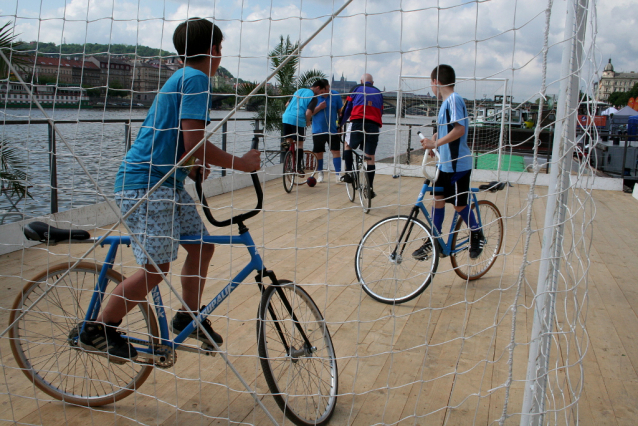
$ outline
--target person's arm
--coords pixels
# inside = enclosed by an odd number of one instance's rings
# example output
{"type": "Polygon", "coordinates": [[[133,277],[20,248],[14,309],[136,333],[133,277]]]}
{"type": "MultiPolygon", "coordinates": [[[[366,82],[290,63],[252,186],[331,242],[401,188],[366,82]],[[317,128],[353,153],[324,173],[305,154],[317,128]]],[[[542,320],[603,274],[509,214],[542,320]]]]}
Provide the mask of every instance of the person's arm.
{"type": "MultiPolygon", "coordinates": [[[[233,169],[246,172],[251,172],[260,169],[260,151],[256,150],[250,150],[241,157],[237,157],[224,151],[213,144],[209,140],[198,149],[193,155],[207,165],[214,165],[220,167],[233,169]]],[[[181,122],[181,130],[183,133],[185,152],[189,152],[205,137],[205,124],[204,120],[184,119],[181,122]]]]}
{"type": "Polygon", "coordinates": [[[465,133],[465,127],[459,123],[455,123],[452,131],[446,135],[439,139],[437,139],[438,134],[436,133],[433,135],[432,139],[424,138],[421,142],[423,149],[433,149],[438,147],[449,143],[462,137],[465,133]]]}
{"type": "Polygon", "coordinates": [[[308,109],[312,111],[312,112],[313,117],[315,115],[319,112],[326,108],[327,104],[325,101],[321,102],[316,98],[314,98],[311,102],[308,107],[308,109]]]}

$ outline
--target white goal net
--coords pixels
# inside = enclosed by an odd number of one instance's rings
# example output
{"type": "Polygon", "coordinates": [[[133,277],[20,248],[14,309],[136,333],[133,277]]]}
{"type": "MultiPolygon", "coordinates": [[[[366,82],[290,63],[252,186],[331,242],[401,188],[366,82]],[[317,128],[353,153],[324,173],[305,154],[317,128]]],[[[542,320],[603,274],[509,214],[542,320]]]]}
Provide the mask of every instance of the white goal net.
{"type": "MultiPolygon", "coordinates": [[[[597,138],[595,126],[579,128],[593,145],[576,160],[578,102],[591,92],[598,70],[596,51],[596,1],[539,2],[479,1],[428,1],[252,2],[59,1],[7,0],[0,7],[0,152],[2,156],[0,207],[0,422],[19,425],[318,424],[448,424],[578,424],[585,379],[584,361],[589,343],[586,327],[595,174],[588,157],[597,138]],[[448,204],[439,240],[432,235],[432,194],[423,190],[419,132],[431,137],[442,100],[433,96],[430,73],[440,63],[453,66],[458,76],[455,90],[464,99],[469,116],[468,145],[472,155],[471,187],[492,183],[476,193],[475,214],[484,233],[478,258],[471,255],[473,233],[448,204]],[[343,104],[355,114],[371,114],[376,92],[360,95],[367,81],[384,96],[381,124],[374,160],[349,184],[341,180],[350,165],[335,118],[343,104]],[[222,50],[211,37],[193,48],[204,60],[183,59],[172,42],[179,24],[197,16],[215,24],[223,31],[222,50]],[[190,174],[195,157],[211,164],[202,188],[215,219],[235,218],[227,228],[208,223],[190,174]],[[258,196],[245,164],[251,146],[260,152],[263,204],[248,218],[258,196]],[[195,338],[179,334],[202,307],[219,339],[204,325],[195,338]],[[106,355],[115,340],[136,349],[137,357],[106,355]],[[420,194],[424,202],[411,228],[402,228],[420,194]],[[303,168],[290,149],[290,141],[303,142],[303,168]],[[398,295],[416,281],[418,288],[401,301],[398,295]],[[118,323],[117,307],[134,308],[118,323]],[[183,326],[172,321],[185,315],[183,326]]],[[[186,37],[186,49],[197,44],[186,37]]]]}

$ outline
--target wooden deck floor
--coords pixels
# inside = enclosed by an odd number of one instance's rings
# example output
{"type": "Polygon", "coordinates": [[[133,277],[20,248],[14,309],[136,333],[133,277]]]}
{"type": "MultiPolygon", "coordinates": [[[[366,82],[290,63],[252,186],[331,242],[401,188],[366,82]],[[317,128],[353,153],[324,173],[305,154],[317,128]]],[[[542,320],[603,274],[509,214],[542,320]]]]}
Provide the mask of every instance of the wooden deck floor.
{"type": "MultiPolygon", "coordinates": [[[[523,230],[528,220],[528,186],[517,185],[499,193],[484,196],[495,202],[507,219],[503,255],[483,279],[467,283],[455,275],[448,259],[442,259],[433,284],[417,299],[396,307],[377,303],[363,293],[356,280],[353,264],[355,248],[363,232],[378,219],[397,213],[407,213],[420,188],[421,179],[376,176],[374,208],[368,216],[347,199],[344,186],[326,183],[285,194],[278,179],[265,185],[265,213],[249,220],[249,227],[267,266],[281,278],[294,280],[309,291],[327,318],[338,357],[340,398],[331,424],[487,425],[496,422],[503,415],[511,349],[513,364],[506,424],[518,424],[522,400],[534,293],[536,288],[541,233],[532,233],[527,252],[523,230]],[[513,301],[517,300],[515,336],[512,332],[513,301]],[[526,252],[529,265],[520,276],[520,266],[526,252]]],[[[547,408],[558,412],[545,417],[548,424],[634,425],[638,420],[638,315],[638,260],[638,203],[626,193],[593,191],[596,215],[583,243],[577,244],[565,274],[568,283],[590,260],[589,281],[570,291],[564,287],[557,297],[556,335],[551,348],[551,373],[547,408]],[[589,259],[579,258],[593,231],[594,242],[589,249],[589,259]],[[584,370],[584,385],[581,379],[581,364],[584,370]]],[[[54,401],[31,384],[17,367],[6,335],[0,341],[2,373],[6,386],[0,385],[0,424],[87,425],[270,424],[221,359],[180,353],[177,364],[168,370],[155,369],[138,392],[115,404],[92,410],[54,401]]],[[[261,392],[268,392],[256,355],[255,321],[259,297],[255,283],[240,286],[218,310],[212,326],[225,337],[224,349],[247,381],[261,392]]],[[[26,281],[48,265],[79,257],[87,247],[63,245],[49,248],[40,246],[0,257],[0,330],[7,326],[10,306],[26,281]]],[[[204,299],[212,298],[248,258],[243,248],[218,247],[212,263],[204,299]]],[[[255,202],[251,188],[208,199],[211,206],[251,207],[255,202]]],[[[530,219],[532,231],[543,227],[546,188],[537,188],[530,219]]],[[[573,198],[569,208],[578,223],[595,213],[590,204],[581,209],[573,198]]],[[[130,276],[135,266],[130,249],[124,249],[120,271],[130,276]]],[[[264,404],[281,423],[287,423],[271,397],[263,396],[264,404]]],[[[568,241],[580,239],[581,228],[567,226],[568,241]]],[[[164,302],[177,310],[179,304],[164,288],[164,302]]],[[[182,250],[173,270],[179,273],[185,255],[182,250]]],[[[102,261],[107,250],[99,249],[90,257],[102,261]]],[[[219,217],[228,217],[229,208],[219,210],[219,217]]]]}

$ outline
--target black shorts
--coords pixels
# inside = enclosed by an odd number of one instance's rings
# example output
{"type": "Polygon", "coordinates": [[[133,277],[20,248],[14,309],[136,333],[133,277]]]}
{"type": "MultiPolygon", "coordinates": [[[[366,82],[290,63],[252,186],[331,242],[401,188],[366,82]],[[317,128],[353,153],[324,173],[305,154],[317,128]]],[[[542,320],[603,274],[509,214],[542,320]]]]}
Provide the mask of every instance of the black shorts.
{"type": "Polygon", "coordinates": [[[441,187],[444,191],[435,191],[435,195],[444,196],[446,202],[458,206],[465,206],[469,204],[470,180],[471,174],[471,170],[460,172],[453,172],[451,173],[440,171],[438,178],[434,185],[436,187],[441,187]]]}
{"type": "Polygon", "coordinates": [[[305,127],[301,127],[293,125],[287,123],[283,123],[284,138],[289,139],[293,139],[293,141],[298,141],[303,142],[305,139],[305,127]]]}
{"type": "Polygon", "coordinates": [[[321,133],[321,134],[313,135],[313,153],[325,152],[325,147],[328,143],[330,151],[340,151],[341,140],[340,135],[336,134],[321,133]]]}
{"type": "Polygon", "coordinates": [[[365,122],[357,120],[352,122],[350,128],[349,146],[353,149],[362,148],[365,154],[370,155],[375,155],[376,150],[379,138],[379,132],[380,128],[379,125],[371,121],[367,120],[365,122]]]}

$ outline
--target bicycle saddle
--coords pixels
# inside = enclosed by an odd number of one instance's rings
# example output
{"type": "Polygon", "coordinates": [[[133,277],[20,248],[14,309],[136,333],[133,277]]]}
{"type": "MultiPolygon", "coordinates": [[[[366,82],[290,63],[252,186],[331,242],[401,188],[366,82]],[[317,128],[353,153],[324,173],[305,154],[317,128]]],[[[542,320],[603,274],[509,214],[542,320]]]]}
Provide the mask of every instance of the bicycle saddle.
{"type": "Polygon", "coordinates": [[[508,182],[503,182],[493,181],[486,184],[484,184],[479,186],[479,190],[484,191],[496,192],[504,189],[507,183],[508,182]]]}
{"type": "Polygon", "coordinates": [[[72,240],[85,240],[90,238],[90,234],[86,231],[82,230],[76,230],[56,228],[45,223],[36,221],[37,222],[32,222],[24,226],[23,231],[26,238],[33,241],[45,242],[55,242],[55,243],[72,240]]]}

